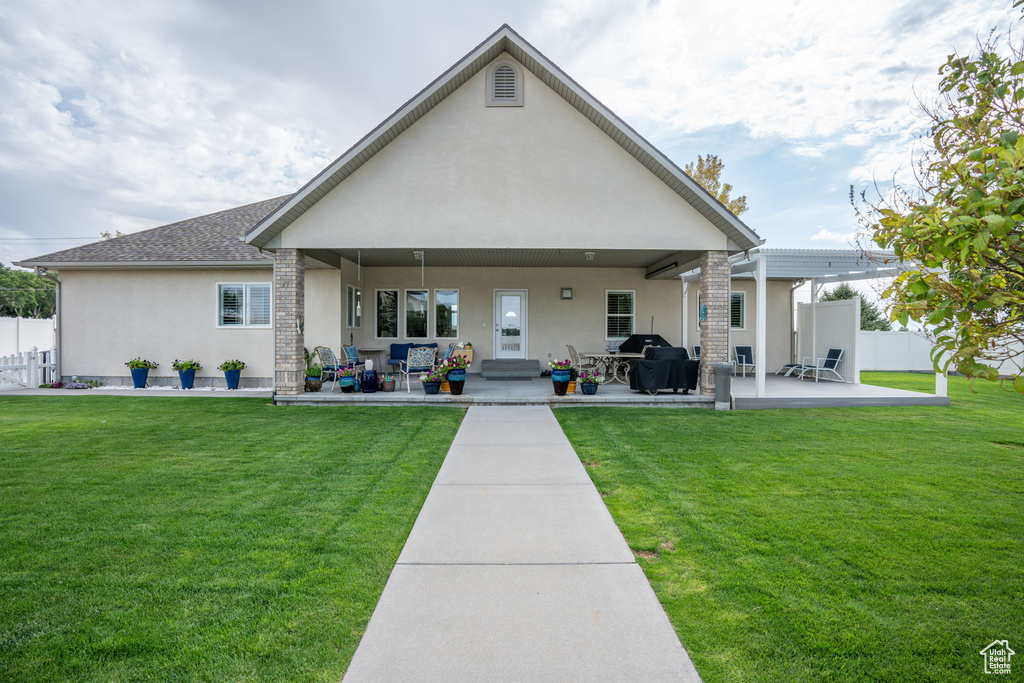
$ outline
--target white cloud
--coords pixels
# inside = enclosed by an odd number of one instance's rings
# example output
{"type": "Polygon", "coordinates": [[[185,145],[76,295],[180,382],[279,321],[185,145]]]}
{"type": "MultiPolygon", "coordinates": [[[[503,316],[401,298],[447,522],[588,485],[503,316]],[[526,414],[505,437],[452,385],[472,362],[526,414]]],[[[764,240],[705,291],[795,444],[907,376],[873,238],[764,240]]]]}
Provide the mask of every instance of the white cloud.
{"type": "Polygon", "coordinates": [[[810,240],[838,242],[848,244],[854,244],[859,240],[864,239],[869,233],[863,230],[855,230],[851,232],[845,233],[827,229],[820,226],[818,232],[810,237],[810,240]]]}

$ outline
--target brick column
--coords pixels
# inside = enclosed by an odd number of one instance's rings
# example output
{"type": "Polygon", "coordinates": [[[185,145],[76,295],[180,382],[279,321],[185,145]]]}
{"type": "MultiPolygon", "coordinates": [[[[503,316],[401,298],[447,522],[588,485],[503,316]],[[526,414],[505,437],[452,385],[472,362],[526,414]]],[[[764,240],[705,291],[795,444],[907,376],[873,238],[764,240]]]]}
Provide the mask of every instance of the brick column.
{"type": "Polygon", "coordinates": [[[700,376],[701,394],[707,396],[714,396],[715,388],[714,363],[729,362],[730,272],[727,251],[706,251],[701,253],[700,262],[700,293],[701,305],[707,307],[706,319],[700,322],[701,364],[700,376]]]}
{"type": "Polygon", "coordinates": [[[295,395],[303,393],[305,377],[304,336],[301,330],[304,326],[304,253],[297,249],[279,249],[276,253],[274,272],[275,350],[275,387],[278,394],[295,395]]]}

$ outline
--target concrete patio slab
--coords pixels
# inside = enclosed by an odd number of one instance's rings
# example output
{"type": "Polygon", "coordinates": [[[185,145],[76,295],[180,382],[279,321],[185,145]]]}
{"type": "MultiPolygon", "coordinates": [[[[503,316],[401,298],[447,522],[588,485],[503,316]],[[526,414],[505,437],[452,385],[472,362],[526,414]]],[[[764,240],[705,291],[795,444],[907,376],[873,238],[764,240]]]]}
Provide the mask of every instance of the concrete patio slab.
{"type": "Polygon", "coordinates": [[[436,485],[479,485],[483,482],[489,482],[493,485],[528,484],[539,485],[562,484],[590,484],[590,478],[570,445],[557,446],[547,445],[529,445],[509,446],[453,445],[435,481],[436,485]]]}
{"type": "Polygon", "coordinates": [[[634,562],[633,556],[593,484],[537,486],[532,485],[436,486],[430,492],[398,561],[403,564],[414,563],[450,564],[455,563],[579,563],[634,562]]]}
{"type": "Polygon", "coordinates": [[[372,620],[344,678],[347,683],[371,681],[700,681],[699,677],[637,564],[632,563],[615,565],[534,566],[397,566],[392,574],[372,620]],[[378,614],[402,617],[383,620],[378,614]]]}

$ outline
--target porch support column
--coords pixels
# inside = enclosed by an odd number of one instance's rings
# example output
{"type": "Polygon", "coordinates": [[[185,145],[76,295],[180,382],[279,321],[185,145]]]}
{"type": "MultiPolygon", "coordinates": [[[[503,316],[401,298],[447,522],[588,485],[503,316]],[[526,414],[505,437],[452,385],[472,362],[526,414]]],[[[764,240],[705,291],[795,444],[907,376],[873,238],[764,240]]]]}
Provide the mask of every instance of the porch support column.
{"type": "Polygon", "coordinates": [[[682,320],[681,339],[681,344],[683,348],[690,352],[689,346],[688,329],[688,298],[689,284],[686,280],[681,278],[682,282],[682,301],[681,316],[682,320]]]}
{"type": "Polygon", "coordinates": [[[297,249],[279,249],[276,254],[274,274],[275,356],[275,388],[278,395],[298,395],[304,392],[305,359],[304,354],[304,252],[297,249]]]}
{"type": "Polygon", "coordinates": [[[767,271],[765,254],[758,254],[755,274],[756,282],[756,312],[755,335],[755,397],[762,397],[766,395],[766,337],[767,309],[766,275],[767,271]]]}
{"type": "Polygon", "coordinates": [[[729,316],[730,270],[727,251],[704,251],[700,257],[700,284],[701,306],[706,306],[706,319],[700,322],[701,363],[700,375],[701,395],[708,396],[715,396],[715,384],[714,363],[729,363],[729,316]]]}

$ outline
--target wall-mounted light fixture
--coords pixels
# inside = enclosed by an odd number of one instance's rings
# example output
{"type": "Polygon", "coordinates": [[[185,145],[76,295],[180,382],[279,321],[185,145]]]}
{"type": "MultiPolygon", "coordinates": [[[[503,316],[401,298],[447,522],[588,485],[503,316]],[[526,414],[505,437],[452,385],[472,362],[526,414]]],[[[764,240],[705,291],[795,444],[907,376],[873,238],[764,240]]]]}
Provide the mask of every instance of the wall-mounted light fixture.
{"type": "Polygon", "coordinates": [[[572,288],[561,288],[560,292],[560,296],[561,300],[573,300],[573,292],[572,288]]]}

